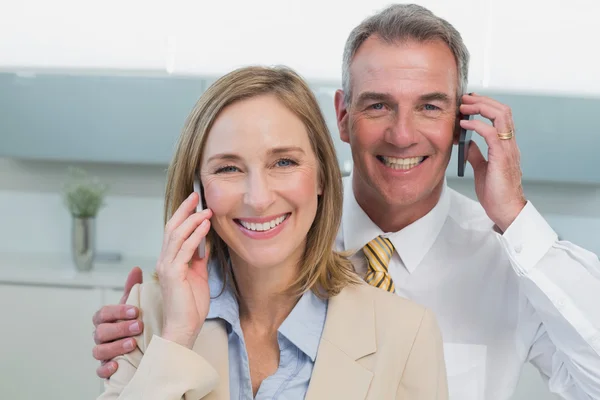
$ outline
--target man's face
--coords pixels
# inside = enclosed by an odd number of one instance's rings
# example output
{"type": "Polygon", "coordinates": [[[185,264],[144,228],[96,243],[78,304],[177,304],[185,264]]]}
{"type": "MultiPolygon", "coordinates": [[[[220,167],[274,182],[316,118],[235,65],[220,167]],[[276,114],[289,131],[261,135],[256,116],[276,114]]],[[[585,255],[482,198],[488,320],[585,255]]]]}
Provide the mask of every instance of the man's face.
{"type": "Polygon", "coordinates": [[[429,210],[436,203],[451,153],[456,123],[457,109],[456,101],[458,80],[456,62],[449,48],[441,41],[422,43],[411,42],[391,44],[382,41],[376,37],[370,37],[361,45],[351,64],[351,103],[346,109],[341,102],[342,95],[335,98],[341,139],[351,145],[354,164],[354,190],[365,197],[390,206],[409,206],[417,203],[430,204],[429,210]]]}

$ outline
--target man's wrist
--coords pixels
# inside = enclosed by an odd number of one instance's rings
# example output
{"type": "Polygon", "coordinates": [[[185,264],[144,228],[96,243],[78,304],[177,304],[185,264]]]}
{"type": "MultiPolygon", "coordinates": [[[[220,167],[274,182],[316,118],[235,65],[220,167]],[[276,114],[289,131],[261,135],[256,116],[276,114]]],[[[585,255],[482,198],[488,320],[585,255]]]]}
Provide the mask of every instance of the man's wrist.
{"type": "Polygon", "coordinates": [[[528,201],[524,198],[516,204],[512,206],[507,206],[501,217],[496,219],[495,224],[500,230],[503,234],[511,226],[525,207],[528,201]]]}

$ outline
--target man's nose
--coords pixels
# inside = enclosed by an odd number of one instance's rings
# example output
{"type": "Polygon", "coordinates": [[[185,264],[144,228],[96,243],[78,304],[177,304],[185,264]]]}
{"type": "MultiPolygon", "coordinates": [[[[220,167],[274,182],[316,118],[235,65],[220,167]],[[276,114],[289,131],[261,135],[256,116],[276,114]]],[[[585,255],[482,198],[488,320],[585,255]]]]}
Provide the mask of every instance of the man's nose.
{"type": "Polygon", "coordinates": [[[399,112],[394,120],[393,124],[386,129],[385,140],[389,143],[400,148],[406,148],[416,143],[416,136],[415,116],[410,112],[399,112]]]}

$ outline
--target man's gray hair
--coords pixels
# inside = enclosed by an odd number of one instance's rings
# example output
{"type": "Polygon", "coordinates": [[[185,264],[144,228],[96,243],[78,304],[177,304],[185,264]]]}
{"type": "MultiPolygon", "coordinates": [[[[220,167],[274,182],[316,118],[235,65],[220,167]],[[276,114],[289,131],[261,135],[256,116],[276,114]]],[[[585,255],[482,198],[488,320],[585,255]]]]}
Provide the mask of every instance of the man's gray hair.
{"type": "Polygon", "coordinates": [[[464,94],[467,88],[469,60],[470,56],[459,32],[447,21],[433,14],[430,10],[415,4],[395,4],[366,19],[353,29],[346,42],[343,56],[342,83],[345,96],[344,100],[348,107],[352,98],[351,87],[350,66],[353,58],[361,45],[370,37],[374,35],[386,42],[391,44],[411,40],[419,42],[425,42],[435,40],[442,40],[449,48],[456,59],[458,74],[458,98],[464,94]]]}

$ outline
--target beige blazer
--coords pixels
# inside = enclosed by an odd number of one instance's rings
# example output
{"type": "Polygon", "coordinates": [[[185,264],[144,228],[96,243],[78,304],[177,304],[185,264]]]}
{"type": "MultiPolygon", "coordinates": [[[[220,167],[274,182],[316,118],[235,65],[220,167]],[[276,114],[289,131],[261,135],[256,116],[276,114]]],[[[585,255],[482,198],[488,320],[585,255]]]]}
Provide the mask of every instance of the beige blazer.
{"type": "MultiPolygon", "coordinates": [[[[433,314],[415,303],[363,283],[343,289],[340,294],[330,299],[324,329],[306,398],[310,400],[364,400],[406,399],[415,400],[446,400],[448,396],[447,381],[441,335],[433,314]]],[[[105,391],[98,399],[189,400],[229,400],[228,357],[228,340],[224,321],[210,320],[205,322],[192,350],[160,338],[163,314],[159,284],[152,282],[134,286],[127,303],[140,307],[145,331],[137,338],[137,346],[132,353],[117,358],[118,370],[105,384],[105,391]]]]}

